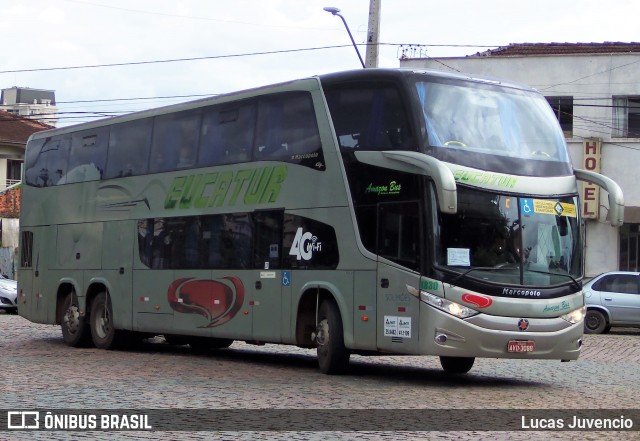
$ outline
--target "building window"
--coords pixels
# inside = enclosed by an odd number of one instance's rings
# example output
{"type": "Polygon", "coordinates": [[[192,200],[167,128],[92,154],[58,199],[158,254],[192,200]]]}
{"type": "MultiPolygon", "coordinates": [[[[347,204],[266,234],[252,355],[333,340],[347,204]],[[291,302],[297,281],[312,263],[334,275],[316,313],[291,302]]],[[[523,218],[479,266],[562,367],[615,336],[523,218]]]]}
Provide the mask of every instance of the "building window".
{"type": "Polygon", "coordinates": [[[21,181],[21,173],[23,161],[17,160],[7,159],[7,186],[15,184],[21,181]]]}
{"type": "Polygon", "coordinates": [[[620,238],[619,271],[638,271],[639,267],[638,263],[639,241],[638,239],[640,235],[640,224],[624,224],[620,229],[620,238]]]}
{"type": "Polygon", "coordinates": [[[546,97],[546,98],[553,110],[559,122],[564,134],[565,138],[573,138],[573,97],[546,97]]]}
{"type": "Polygon", "coordinates": [[[613,130],[612,137],[619,138],[640,138],[640,97],[613,97],[613,130]]]}

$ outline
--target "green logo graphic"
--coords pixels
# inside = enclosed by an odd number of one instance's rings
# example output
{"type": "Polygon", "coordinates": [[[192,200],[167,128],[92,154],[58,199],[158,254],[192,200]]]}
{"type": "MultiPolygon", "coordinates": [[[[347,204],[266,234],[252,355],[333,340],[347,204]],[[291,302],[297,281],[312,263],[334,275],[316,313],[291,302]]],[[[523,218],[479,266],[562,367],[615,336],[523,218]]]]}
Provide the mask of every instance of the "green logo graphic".
{"type": "Polygon", "coordinates": [[[275,166],[252,169],[245,169],[234,172],[228,171],[181,176],[174,179],[167,194],[164,205],[165,209],[181,209],[213,207],[220,207],[224,205],[235,206],[239,199],[246,205],[275,202],[279,195],[281,187],[287,176],[287,168],[284,164],[275,166]]]}
{"type": "Polygon", "coordinates": [[[550,305],[545,306],[543,312],[556,312],[565,311],[570,309],[570,304],[566,301],[562,301],[562,304],[550,305]]]}
{"type": "Polygon", "coordinates": [[[487,172],[459,170],[454,172],[454,179],[458,182],[479,185],[489,185],[507,188],[513,188],[517,182],[517,178],[511,176],[487,172]]]}
{"type": "Polygon", "coordinates": [[[391,195],[400,194],[401,190],[401,185],[395,181],[391,181],[388,185],[375,185],[371,182],[365,190],[365,193],[374,193],[378,195],[391,195]]]}

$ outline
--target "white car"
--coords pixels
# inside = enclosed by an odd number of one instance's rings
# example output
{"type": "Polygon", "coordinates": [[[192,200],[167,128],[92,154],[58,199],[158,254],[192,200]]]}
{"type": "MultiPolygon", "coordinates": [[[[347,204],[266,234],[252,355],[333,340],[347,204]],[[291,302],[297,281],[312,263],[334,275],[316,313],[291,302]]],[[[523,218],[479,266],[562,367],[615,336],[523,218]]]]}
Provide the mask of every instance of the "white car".
{"type": "Polygon", "coordinates": [[[594,278],[583,286],[587,311],[585,319],[585,333],[594,334],[607,333],[612,326],[640,327],[640,273],[634,272],[617,271],[604,273],[594,278]]]}
{"type": "Polygon", "coordinates": [[[0,275],[0,310],[4,310],[11,313],[17,313],[18,306],[17,303],[17,281],[9,279],[4,276],[0,275]]]}

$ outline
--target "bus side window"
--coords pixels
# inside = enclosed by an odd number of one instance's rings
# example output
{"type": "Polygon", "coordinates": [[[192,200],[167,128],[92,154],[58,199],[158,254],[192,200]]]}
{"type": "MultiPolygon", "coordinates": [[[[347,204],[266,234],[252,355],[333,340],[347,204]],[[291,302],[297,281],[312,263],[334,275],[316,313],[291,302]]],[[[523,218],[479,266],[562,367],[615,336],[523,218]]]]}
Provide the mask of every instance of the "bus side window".
{"type": "Polygon", "coordinates": [[[73,133],[71,140],[71,153],[69,159],[68,172],[64,179],[66,183],[82,182],[100,180],[104,172],[106,164],[109,132],[109,128],[99,128],[95,129],[73,133]]]}
{"type": "Polygon", "coordinates": [[[108,158],[106,170],[104,178],[106,179],[122,177],[145,174],[147,171],[147,165],[149,153],[152,123],[151,117],[140,120],[113,125],[110,132],[108,158]]]}
{"type": "Polygon", "coordinates": [[[229,214],[205,216],[202,221],[202,241],[205,245],[205,252],[206,256],[203,260],[206,268],[215,269],[250,269],[251,244],[253,233],[250,213],[229,214]]]}
{"type": "Polygon", "coordinates": [[[416,150],[415,142],[412,137],[409,123],[400,94],[393,85],[385,85],[364,83],[356,86],[349,85],[326,91],[327,100],[340,147],[342,148],[368,150],[416,150]]]}
{"type": "Polygon", "coordinates": [[[403,202],[399,203],[384,203],[379,205],[379,223],[378,254],[383,257],[414,270],[419,270],[420,256],[419,241],[415,240],[419,235],[419,206],[418,202],[403,202]]]}
{"type": "Polygon", "coordinates": [[[236,104],[232,107],[224,106],[214,106],[204,110],[201,129],[201,137],[198,161],[198,166],[206,166],[244,162],[249,161],[254,130],[256,109],[254,102],[245,102],[247,103],[236,104]]]}
{"type": "Polygon", "coordinates": [[[162,115],[155,118],[149,168],[149,172],[163,172],[178,169],[193,167],[195,163],[200,123],[200,111],[188,111],[175,114],[162,115]]]}
{"type": "Polygon", "coordinates": [[[255,154],[255,160],[274,160],[291,162],[324,169],[324,165],[318,128],[312,100],[310,94],[306,93],[288,93],[280,94],[261,100],[259,107],[255,154]]]}
{"type": "Polygon", "coordinates": [[[254,235],[253,236],[253,268],[258,269],[276,269],[280,268],[281,262],[283,215],[283,209],[276,211],[260,211],[253,214],[254,235]]]}
{"type": "Polygon", "coordinates": [[[61,135],[43,140],[39,150],[36,143],[30,144],[30,150],[37,151],[37,156],[29,154],[27,158],[25,179],[28,185],[39,187],[46,187],[66,183],[60,179],[66,174],[70,145],[70,137],[67,135],[61,135]]]}
{"type": "Polygon", "coordinates": [[[20,243],[21,247],[21,258],[20,260],[22,268],[31,268],[33,263],[33,258],[32,260],[33,252],[33,232],[27,231],[22,231],[22,239],[20,243]]]}

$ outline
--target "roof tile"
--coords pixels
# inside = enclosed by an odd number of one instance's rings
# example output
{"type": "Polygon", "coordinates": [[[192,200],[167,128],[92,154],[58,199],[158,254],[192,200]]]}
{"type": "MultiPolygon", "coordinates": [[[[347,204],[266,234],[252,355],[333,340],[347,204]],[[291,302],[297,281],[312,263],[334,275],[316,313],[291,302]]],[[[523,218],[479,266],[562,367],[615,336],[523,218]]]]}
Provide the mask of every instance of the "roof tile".
{"type": "Polygon", "coordinates": [[[640,42],[604,42],[602,43],[514,43],[494,49],[472,55],[469,57],[521,56],[554,55],[597,54],[630,53],[640,53],[640,42]]]}
{"type": "Polygon", "coordinates": [[[55,128],[55,127],[41,122],[12,114],[3,110],[0,110],[0,142],[5,141],[22,143],[26,143],[30,135],[37,132],[55,128]]]}

